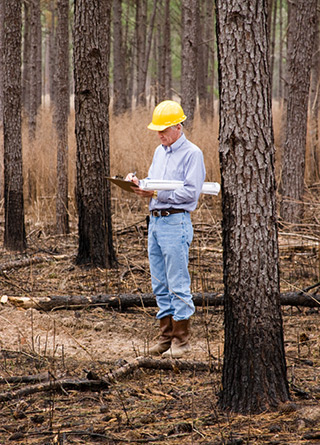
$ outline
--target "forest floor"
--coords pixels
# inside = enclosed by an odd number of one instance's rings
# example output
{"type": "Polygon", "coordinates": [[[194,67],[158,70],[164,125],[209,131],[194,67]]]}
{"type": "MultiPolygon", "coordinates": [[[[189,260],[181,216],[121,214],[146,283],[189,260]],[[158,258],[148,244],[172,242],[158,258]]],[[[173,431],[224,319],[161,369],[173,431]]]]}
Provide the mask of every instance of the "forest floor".
{"type": "MultiPolygon", "coordinates": [[[[320,354],[319,309],[283,307],[284,334],[291,400],[277,411],[248,416],[223,412],[218,405],[223,355],[223,309],[219,307],[198,307],[192,321],[192,350],[189,369],[183,370],[174,364],[169,370],[140,366],[138,357],[143,357],[157,335],[156,308],[137,307],[124,311],[101,307],[72,310],[59,309],[48,312],[18,307],[7,302],[5,296],[23,296],[36,300],[41,297],[57,295],[138,294],[151,292],[146,246],[145,210],[129,203],[114,213],[114,240],[119,266],[115,270],[91,269],[76,266],[77,238],[75,223],[69,236],[55,236],[53,227],[38,223],[32,226],[27,220],[28,250],[22,255],[0,250],[0,273],[2,302],[0,306],[0,444],[20,443],[25,444],[161,443],[180,444],[320,444],[320,354]],[[48,373],[52,384],[66,378],[73,381],[86,381],[89,388],[66,387],[51,392],[47,386],[39,392],[32,391],[43,373],[48,373]],[[113,372],[120,377],[98,388],[89,386],[88,380],[96,380],[113,372]],[[14,376],[36,376],[34,382],[13,382],[14,376]],[[23,260],[33,258],[34,262],[24,266],[23,260]],[[129,362],[133,367],[119,376],[129,362]]],[[[222,255],[220,221],[216,210],[202,203],[193,216],[195,234],[190,254],[190,269],[193,291],[222,292],[222,255]]],[[[319,245],[312,237],[289,234],[280,235],[281,291],[302,289],[319,281],[319,245]]]]}

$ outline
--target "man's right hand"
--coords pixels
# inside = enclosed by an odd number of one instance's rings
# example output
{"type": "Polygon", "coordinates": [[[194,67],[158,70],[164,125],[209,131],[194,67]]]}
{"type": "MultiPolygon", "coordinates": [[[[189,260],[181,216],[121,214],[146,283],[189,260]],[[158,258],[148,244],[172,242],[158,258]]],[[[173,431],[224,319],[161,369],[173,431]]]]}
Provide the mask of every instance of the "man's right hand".
{"type": "Polygon", "coordinates": [[[128,174],[125,179],[127,181],[133,182],[135,184],[139,186],[139,181],[135,174],[133,173],[128,173],[128,174]]]}

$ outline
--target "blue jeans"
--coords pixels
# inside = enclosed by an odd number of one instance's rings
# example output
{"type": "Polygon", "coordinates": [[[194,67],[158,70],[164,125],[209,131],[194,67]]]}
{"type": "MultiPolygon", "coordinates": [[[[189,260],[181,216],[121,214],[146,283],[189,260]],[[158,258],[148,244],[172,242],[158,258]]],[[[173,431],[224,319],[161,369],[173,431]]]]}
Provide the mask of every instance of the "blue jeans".
{"type": "Polygon", "coordinates": [[[152,288],[155,295],[159,309],[156,317],[160,319],[168,315],[172,315],[175,321],[187,319],[195,312],[195,309],[190,290],[190,278],[188,270],[189,247],[193,237],[193,229],[189,212],[184,212],[162,217],[155,217],[151,215],[150,219],[148,235],[148,252],[150,267],[152,288]]]}

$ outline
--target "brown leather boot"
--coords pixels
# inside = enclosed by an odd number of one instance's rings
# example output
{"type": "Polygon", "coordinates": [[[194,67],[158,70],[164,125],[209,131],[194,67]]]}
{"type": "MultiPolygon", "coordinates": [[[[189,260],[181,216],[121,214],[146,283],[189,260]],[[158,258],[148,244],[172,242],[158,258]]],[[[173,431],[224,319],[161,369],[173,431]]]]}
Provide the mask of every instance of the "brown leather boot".
{"type": "Polygon", "coordinates": [[[171,316],[167,316],[160,319],[160,336],[157,344],[155,345],[149,349],[149,354],[152,355],[161,355],[161,354],[169,349],[171,344],[172,330],[172,316],[170,315],[171,316]]]}
{"type": "Polygon", "coordinates": [[[161,357],[170,358],[179,358],[187,354],[191,351],[191,347],[189,343],[189,339],[190,335],[189,330],[190,323],[189,320],[184,320],[176,321],[172,319],[172,327],[173,325],[172,334],[172,339],[170,349],[163,353],[161,357]]]}

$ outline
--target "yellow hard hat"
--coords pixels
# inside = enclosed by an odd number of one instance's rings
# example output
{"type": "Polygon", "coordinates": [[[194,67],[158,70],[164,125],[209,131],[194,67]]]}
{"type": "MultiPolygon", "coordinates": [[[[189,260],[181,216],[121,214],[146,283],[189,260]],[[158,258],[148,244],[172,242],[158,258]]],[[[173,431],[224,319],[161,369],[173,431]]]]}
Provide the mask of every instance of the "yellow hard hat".
{"type": "Polygon", "coordinates": [[[158,104],[155,108],[153,113],[152,122],[148,125],[148,129],[158,131],[162,131],[169,127],[176,125],[186,120],[186,117],[182,108],[176,101],[167,100],[158,104]]]}

